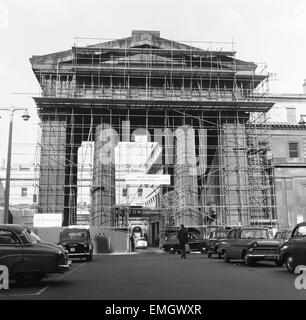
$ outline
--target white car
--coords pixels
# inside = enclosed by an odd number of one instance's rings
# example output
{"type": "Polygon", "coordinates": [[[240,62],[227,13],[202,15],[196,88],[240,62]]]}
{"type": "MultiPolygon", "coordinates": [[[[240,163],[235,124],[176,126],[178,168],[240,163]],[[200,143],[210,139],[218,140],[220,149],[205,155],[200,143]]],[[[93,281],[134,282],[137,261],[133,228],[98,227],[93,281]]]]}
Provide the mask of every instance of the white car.
{"type": "Polygon", "coordinates": [[[145,238],[143,237],[139,237],[136,241],[135,249],[136,248],[147,248],[147,242],[145,238]]]}

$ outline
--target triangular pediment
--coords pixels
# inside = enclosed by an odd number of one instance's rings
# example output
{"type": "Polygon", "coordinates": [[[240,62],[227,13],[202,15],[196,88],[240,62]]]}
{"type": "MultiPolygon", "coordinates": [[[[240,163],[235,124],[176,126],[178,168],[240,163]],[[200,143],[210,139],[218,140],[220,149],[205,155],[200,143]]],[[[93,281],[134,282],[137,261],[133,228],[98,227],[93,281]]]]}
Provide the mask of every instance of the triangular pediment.
{"type": "MultiPolygon", "coordinates": [[[[143,49],[148,49],[179,50],[202,50],[197,48],[182,44],[177,42],[162,38],[159,36],[159,32],[155,31],[136,31],[138,30],[132,32],[132,36],[120,39],[105,42],[87,46],[84,48],[89,48],[91,49],[96,48],[100,50],[96,53],[101,55],[101,49],[105,48],[107,49],[111,48],[116,49],[116,48],[121,49],[143,49]]],[[[50,65],[60,63],[70,63],[73,59],[73,54],[72,50],[65,51],[39,56],[33,56],[30,60],[32,64],[39,63],[49,63],[50,65]]],[[[162,57],[160,59],[166,59],[162,57]]],[[[156,58],[157,61],[159,58],[156,58]]]]}
{"type": "Polygon", "coordinates": [[[201,50],[201,49],[174,41],[173,41],[159,37],[159,32],[155,31],[144,31],[138,30],[140,31],[133,31],[131,37],[128,37],[89,46],[89,47],[94,48],[110,48],[108,47],[117,48],[152,48],[170,50],[176,49],[179,50],[201,50]]]}
{"type": "Polygon", "coordinates": [[[202,62],[202,66],[213,67],[224,69],[229,68],[234,62],[243,69],[251,70],[255,70],[257,66],[254,63],[235,59],[233,51],[211,51],[198,48],[185,44],[160,37],[159,31],[148,31],[136,30],[132,32],[132,36],[124,38],[91,45],[84,47],[75,47],[71,50],[64,51],[40,56],[34,56],[30,59],[32,66],[49,65],[50,68],[63,64],[72,64],[77,54],[83,62],[87,60],[90,65],[90,58],[85,57],[96,56],[96,61],[100,59],[104,63],[109,63],[120,62],[127,58],[133,63],[148,61],[154,63],[177,64],[178,60],[181,65],[185,65],[185,57],[188,65],[188,60],[195,56],[198,60],[201,55],[202,62]]]}

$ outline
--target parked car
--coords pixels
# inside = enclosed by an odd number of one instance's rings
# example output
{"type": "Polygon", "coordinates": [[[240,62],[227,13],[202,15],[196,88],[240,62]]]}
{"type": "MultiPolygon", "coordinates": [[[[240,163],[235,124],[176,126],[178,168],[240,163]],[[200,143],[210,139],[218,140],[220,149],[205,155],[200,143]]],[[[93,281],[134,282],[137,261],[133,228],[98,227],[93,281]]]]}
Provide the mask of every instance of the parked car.
{"type": "MultiPolygon", "coordinates": [[[[205,253],[206,251],[206,240],[202,238],[199,234],[193,233],[189,233],[188,231],[188,242],[191,251],[200,251],[201,253],[205,253]]],[[[180,252],[179,241],[177,237],[177,233],[169,233],[162,245],[162,249],[172,254],[180,252]]]]}
{"type": "Polygon", "coordinates": [[[279,240],[282,244],[283,243],[289,240],[292,232],[292,229],[291,231],[287,229],[282,230],[278,231],[277,231],[274,237],[275,240],[279,240]]]}
{"type": "Polygon", "coordinates": [[[207,240],[206,245],[207,252],[209,259],[213,254],[217,254],[220,259],[222,256],[222,251],[219,251],[219,247],[221,243],[222,242],[227,239],[227,234],[228,236],[229,229],[223,228],[218,228],[215,230],[210,232],[209,237],[207,240]]]}
{"type": "MultiPolygon", "coordinates": [[[[165,229],[164,234],[162,242],[164,242],[168,239],[171,234],[177,234],[178,230],[179,232],[180,227],[168,227],[170,228],[166,228],[166,231],[165,229]]],[[[200,236],[201,232],[197,229],[193,227],[187,227],[186,229],[189,234],[194,234],[200,236]]]]}
{"type": "Polygon", "coordinates": [[[80,228],[69,228],[64,230],[60,233],[59,240],[58,244],[63,246],[68,252],[69,257],[76,258],[86,258],[90,262],[93,258],[93,249],[94,249],[92,240],[90,236],[90,231],[84,227],[84,229],[80,228]]]}
{"type": "Polygon", "coordinates": [[[270,228],[262,227],[254,227],[252,226],[248,227],[238,226],[240,227],[235,227],[229,231],[227,239],[223,242],[222,246],[224,251],[224,258],[225,262],[229,262],[232,259],[242,259],[246,265],[252,264],[262,260],[269,261],[274,261],[276,265],[280,265],[278,250],[279,244],[280,246],[280,241],[274,240],[272,232],[270,228]]]}
{"type": "Polygon", "coordinates": [[[145,238],[146,237],[139,237],[136,241],[135,248],[138,249],[143,249],[147,248],[147,242],[145,238]]]}
{"type": "Polygon", "coordinates": [[[293,273],[296,267],[300,265],[306,265],[306,222],[303,222],[296,225],[292,232],[290,239],[286,242],[285,242],[280,246],[279,251],[280,257],[279,257],[281,264],[285,263],[288,272],[293,273]]]}
{"type": "Polygon", "coordinates": [[[62,273],[70,269],[71,263],[65,250],[61,247],[52,243],[42,242],[38,242],[33,235],[34,233],[24,226],[9,224],[4,225],[0,225],[0,265],[8,266],[10,278],[15,280],[19,285],[26,286],[31,286],[38,282],[48,274],[55,273],[62,273]]]}

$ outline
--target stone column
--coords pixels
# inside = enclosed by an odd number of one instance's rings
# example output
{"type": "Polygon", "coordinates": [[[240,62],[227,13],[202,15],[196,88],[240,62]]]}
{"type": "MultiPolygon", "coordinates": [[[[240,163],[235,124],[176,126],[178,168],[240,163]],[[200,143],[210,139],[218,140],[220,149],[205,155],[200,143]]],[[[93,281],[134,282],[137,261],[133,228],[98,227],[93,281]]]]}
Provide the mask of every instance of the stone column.
{"type": "Polygon", "coordinates": [[[184,224],[186,226],[199,226],[201,219],[201,215],[198,210],[198,197],[197,174],[196,162],[195,141],[195,130],[189,126],[182,126],[175,130],[176,144],[175,143],[176,151],[176,157],[174,167],[174,194],[176,210],[175,211],[175,215],[176,225],[184,224]]]}
{"type": "Polygon", "coordinates": [[[42,120],[41,149],[40,161],[39,192],[39,207],[41,213],[64,213],[64,196],[65,174],[66,141],[66,121],[42,120]]]}
{"type": "Polygon", "coordinates": [[[220,160],[223,168],[222,173],[223,184],[224,188],[222,189],[225,214],[225,222],[229,225],[235,225],[240,224],[244,225],[250,223],[249,218],[249,197],[248,174],[247,169],[248,169],[246,149],[246,141],[245,126],[242,124],[223,124],[223,132],[221,138],[221,149],[220,160]]]}
{"type": "Polygon", "coordinates": [[[114,149],[118,141],[118,134],[107,124],[101,124],[96,127],[94,157],[93,179],[92,192],[92,224],[102,226],[109,227],[114,226],[114,220],[115,190],[115,158],[114,149]]]}

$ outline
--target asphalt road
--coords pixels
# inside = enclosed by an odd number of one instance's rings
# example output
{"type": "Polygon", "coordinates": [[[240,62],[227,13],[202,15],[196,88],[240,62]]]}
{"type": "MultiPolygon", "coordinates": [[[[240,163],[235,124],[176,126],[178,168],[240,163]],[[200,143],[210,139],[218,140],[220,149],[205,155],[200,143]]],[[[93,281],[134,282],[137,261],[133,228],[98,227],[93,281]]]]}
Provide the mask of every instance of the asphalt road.
{"type": "Polygon", "coordinates": [[[286,273],[285,268],[275,267],[273,263],[260,263],[253,267],[244,266],[239,261],[228,264],[216,258],[210,259],[205,255],[194,253],[188,255],[186,260],[182,260],[178,254],[172,255],[164,253],[145,251],[143,253],[119,255],[95,255],[93,262],[86,262],[74,261],[70,271],[62,275],[53,275],[42,280],[40,284],[33,288],[18,288],[12,283],[9,290],[0,290],[0,299],[82,299],[123,300],[163,300],[180,299],[184,300],[235,299],[306,299],[306,290],[297,290],[294,285],[295,275],[286,273]]]}

